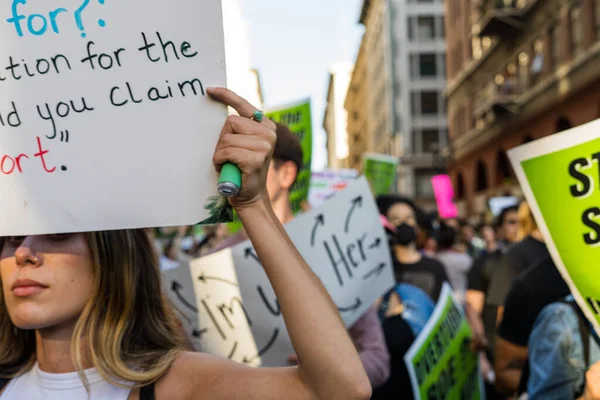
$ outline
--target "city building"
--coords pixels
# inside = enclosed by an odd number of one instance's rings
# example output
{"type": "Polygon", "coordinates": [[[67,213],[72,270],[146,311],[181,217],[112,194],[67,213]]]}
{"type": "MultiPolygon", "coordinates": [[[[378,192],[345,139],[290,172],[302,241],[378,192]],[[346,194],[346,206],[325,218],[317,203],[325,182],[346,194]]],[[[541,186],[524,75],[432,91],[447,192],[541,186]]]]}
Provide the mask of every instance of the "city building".
{"type": "Polygon", "coordinates": [[[226,69],[227,83],[228,87],[257,107],[263,109],[263,95],[259,76],[257,70],[252,68],[250,62],[250,45],[247,25],[245,20],[238,0],[222,0],[225,43],[226,69]]]}
{"type": "Polygon", "coordinates": [[[323,127],[327,135],[328,167],[332,169],[336,169],[345,168],[348,164],[349,151],[348,146],[347,119],[347,112],[344,105],[352,73],[353,66],[349,63],[337,63],[330,68],[326,108],[324,116],[323,127]]]}
{"type": "Polygon", "coordinates": [[[362,170],[362,155],[370,152],[374,152],[374,136],[371,127],[373,120],[369,118],[369,110],[367,104],[367,93],[369,89],[367,74],[367,57],[365,36],[363,35],[354,67],[352,73],[344,105],[344,107],[347,112],[347,121],[348,147],[349,153],[347,159],[347,167],[353,169],[360,171],[362,170]]]}
{"type": "Polygon", "coordinates": [[[448,53],[448,82],[447,93],[452,160],[450,168],[460,209],[466,215],[477,215],[485,210],[489,197],[509,193],[521,195],[505,151],[522,144],[600,118],[600,0],[446,0],[446,26],[448,53]]]}
{"type": "MultiPolygon", "coordinates": [[[[368,128],[367,143],[370,151],[388,154],[400,158],[397,188],[399,192],[414,197],[422,206],[434,206],[431,177],[443,170],[444,160],[442,149],[447,146],[447,123],[444,90],[446,86],[446,42],[444,38],[444,0],[364,0],[359,22],[365,26],[365,35],[356,61],[365,63],[365,76],[360,72],[354,74],[348,95],[347,104],[361,104],[350,97],[362,92],[352,85],[362,82],[364,91],[362,104],[367,112],[368,128]],[[360,60],[361,54],[366,60],[360,60]]],[[[358,132],[354,124],[363,122],[361,117],[354,118],[349,114],[348,132],[358,132]]]]}

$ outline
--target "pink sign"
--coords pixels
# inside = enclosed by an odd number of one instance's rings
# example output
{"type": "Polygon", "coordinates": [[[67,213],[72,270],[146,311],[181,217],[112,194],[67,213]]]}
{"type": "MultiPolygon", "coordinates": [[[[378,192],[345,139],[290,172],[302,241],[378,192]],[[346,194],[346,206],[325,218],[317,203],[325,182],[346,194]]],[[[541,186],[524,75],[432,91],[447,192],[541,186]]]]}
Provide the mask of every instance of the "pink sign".
{"type": "Polygon", "coordinates": [[[458,207],[453,203],[454,195],[454,191],[450,176],[446,175],[435,175],[431,180],[436,201],[440,217],[444,219],[455,218],[458,216],[458,207]]]}

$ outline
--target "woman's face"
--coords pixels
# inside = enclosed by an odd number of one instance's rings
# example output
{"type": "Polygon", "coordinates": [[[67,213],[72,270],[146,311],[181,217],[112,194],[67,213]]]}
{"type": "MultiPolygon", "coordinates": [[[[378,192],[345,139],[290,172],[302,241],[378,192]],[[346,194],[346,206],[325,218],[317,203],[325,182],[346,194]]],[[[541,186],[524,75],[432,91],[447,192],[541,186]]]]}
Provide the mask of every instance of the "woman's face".
{"type": "Polygon", "coordinates": [[[93,288],[93,273],[91,256],[85,233],[18,237],[7,237],[3,247],[0,251],[0,275],[5,302],[12,321],[19,328],[28,330],[49,328],[76,323],[90,296],[93,288]]]}

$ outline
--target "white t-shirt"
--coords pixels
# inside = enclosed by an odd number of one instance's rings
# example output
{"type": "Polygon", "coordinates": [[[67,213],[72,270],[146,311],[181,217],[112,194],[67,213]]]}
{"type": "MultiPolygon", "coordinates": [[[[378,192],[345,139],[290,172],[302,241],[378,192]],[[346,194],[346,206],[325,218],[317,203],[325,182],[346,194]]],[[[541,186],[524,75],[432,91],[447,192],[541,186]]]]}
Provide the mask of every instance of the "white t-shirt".
{"type": "Polygon", "coordinates": [[[78,400],[82,399],[99,400],[127,400],[131,390],[114,386],[107,382],[102,377],[95,369],[91,369],[84,371],[89,383],[90,391],[89,398],[84,385],[77,372],[61,374],[52,374],[41,371],[36,363],[32,370],[10,381],[2,395],[0,395],[0,400],[78,400]]]}

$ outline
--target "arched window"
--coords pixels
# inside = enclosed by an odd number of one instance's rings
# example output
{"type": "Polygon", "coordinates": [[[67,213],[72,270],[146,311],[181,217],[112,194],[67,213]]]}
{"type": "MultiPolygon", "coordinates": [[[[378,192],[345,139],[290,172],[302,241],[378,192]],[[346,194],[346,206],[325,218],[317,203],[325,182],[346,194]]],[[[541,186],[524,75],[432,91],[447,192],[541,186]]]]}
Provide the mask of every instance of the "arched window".
{"type": "Polygon", "coordinates": [[[503,150],[498,150],[497,155],[496,178],[496,184],[503,184],[506,179],[512,177],[512,172],[509,160],[505,151],[503,150]]]}
{"type": "Polygon", "coordinates": [[[557,119],[556,124],[556,133],[568,130],[572,128],[572,125],[569,119],[563,116],[561,116],[557,119]]]}
{"type": "Polygon", "coordinates": [[[487,174],[487,169],[484,163],[480,160],[479,160],[477,164],[476,188],[476,192],[484,191],[488,189],[487,174]]]}
{"type": "Polygon", "coordinates": [[[465,186],[463,177],[462,173],[458,173],[457,177],[456,188],[456,192],[455,194],[457,199],[463,199],[465,196],[465,186]]]}

